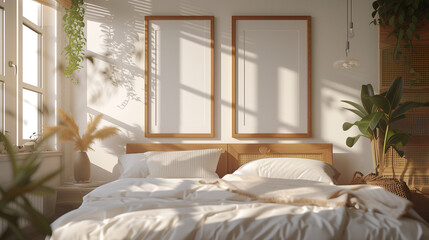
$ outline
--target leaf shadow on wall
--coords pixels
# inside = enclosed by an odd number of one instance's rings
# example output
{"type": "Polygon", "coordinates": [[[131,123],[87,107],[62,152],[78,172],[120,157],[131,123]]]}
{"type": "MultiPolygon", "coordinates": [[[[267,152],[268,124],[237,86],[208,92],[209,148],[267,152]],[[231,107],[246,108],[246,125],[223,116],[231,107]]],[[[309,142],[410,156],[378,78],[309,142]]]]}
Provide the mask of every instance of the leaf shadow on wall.
{"type": "Polygon", "coordinates": [[[144,75],[144,70],[137,64],[143,61],[144,53],[143,48],[139,47],[139,43],[143,42],[138,33],[143,33],[144,15],[150,14],[151,10],[150,3],[133,1],[128,1],[127,3],[115,4],[114,1],[103,1],[102,6],[94,0],[86,3],[86,11],[88,43],[87,48],[88,70],[87,68],[88,80],[88,105],[94,105],[101,104],[109,99],[120,91],[126,90],[126,94],[121,101],[116,104],[116,108],[124,109],[130,101],[142,101],[135,88],[136,81],[142,79],[144,75]],[[123,12],[127,12],[126,19],[119,17],[123,12]]]}

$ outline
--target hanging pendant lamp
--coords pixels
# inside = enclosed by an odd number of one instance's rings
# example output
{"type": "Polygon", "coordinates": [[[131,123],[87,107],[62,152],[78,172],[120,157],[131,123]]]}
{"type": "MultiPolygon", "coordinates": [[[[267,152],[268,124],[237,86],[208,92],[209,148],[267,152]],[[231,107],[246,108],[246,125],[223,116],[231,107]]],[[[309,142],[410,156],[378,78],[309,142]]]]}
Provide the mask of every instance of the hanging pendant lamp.
{"type": "MultiPolygon", "coordinates": [[[[349,56],[350,46],[349,37],[350,39],[350,34],[351,32],[354,36],[353,22],[351,18],[349,22],[349,1],[349,0],[346,0],[347,2],[346,6],[347,8],[346,33],[346,41],[345,56],[334,62],[334,67],[340,69],[351,69],[351,68],[359,66],[359,61],[349,56]]],[[[350,12],[352,12],[352,0],[350,0],[351,1],[351,5],[350,12]]]]}

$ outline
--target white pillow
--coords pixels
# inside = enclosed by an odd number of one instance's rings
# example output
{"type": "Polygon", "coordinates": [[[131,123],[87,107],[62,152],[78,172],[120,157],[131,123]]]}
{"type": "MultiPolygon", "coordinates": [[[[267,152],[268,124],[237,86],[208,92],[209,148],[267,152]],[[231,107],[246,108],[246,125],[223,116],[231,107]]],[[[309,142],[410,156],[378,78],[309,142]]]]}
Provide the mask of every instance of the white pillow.
{"type": "Polygon", "coordinates": [[[144,178],[148,176],[149,172],[147,167],[145,153],[135,153],[133,154],[124,154],[119,156],[118,158],[120,166],[120,172],[121,174],[119,178],[144,178]]]}
{"type": "Polygon", "coordinates": [[[146,152],[146,162],[148,167],[149,173],[148,177],[157,178],[217,178],[216,169],[222,149],[204,149],[203,150],[181,151],[160,151],[146,152]]]}
{"type": "Polygon", "coordinates": [[[272,178],[297,179],[302,179],[329,183],[334,185],[340,174],[332,165],[321,161],[299,158],[266,158],[252,161],[243,165],[232,174],[256,176],[272,178]]]}

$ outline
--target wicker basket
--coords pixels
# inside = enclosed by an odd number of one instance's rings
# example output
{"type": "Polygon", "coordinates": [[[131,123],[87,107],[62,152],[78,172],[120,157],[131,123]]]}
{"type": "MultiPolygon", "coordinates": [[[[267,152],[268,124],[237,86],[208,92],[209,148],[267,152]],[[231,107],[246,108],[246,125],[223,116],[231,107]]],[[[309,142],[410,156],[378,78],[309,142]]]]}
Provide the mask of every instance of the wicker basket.
{"type": "Polygon", "coordinates": [[[374,185],[382,187],[388,191],[400,196],[409,200],[411,199],[411,193],[407,185],[404,181],[399,180],[395,178],[387,178],[380,176],[375,175],[377,174],[372,173],[365,175],[364,176],[361,172],[357,171],[354,175],[352,180],[350,184],[365,184],[374,185]]]}

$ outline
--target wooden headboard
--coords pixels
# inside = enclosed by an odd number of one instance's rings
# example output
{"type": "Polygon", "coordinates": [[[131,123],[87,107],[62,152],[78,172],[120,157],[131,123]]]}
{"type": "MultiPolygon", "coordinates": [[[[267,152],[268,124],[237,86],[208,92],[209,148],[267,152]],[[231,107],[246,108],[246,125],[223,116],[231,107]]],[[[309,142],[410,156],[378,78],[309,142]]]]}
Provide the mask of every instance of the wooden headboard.
{"type": "Polygon", "coordinates": [[[318,143],[281,144],[186,144],[178,143],[174,144],[166,143],[151,144],[141,143],[130,143],[126,145],[126,153],[140,153],[150,151],[178,151],[187,150],[210,149],[223,149],[218,165],[216,173],[222,178],[225,174],[232,173],[242,165],[251,161],[262,158],[276,158],[285,157],[304,158],[318,160],[332,164],[332,144],[318,143]]]}

